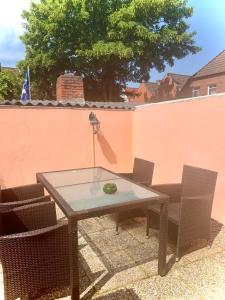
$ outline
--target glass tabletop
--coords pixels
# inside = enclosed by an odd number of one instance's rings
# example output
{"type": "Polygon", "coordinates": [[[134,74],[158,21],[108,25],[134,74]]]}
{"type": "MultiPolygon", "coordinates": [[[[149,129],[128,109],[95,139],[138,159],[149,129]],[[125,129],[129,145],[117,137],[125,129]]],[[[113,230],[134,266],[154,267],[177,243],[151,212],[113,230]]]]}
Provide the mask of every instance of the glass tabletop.
{"type": "Polygon", "coordinates": [[[94,211],[99,211],[102,209],[107,207],[110,211],[118,207],[129,205],[133,205],[147,203],[151,200],[161,195],[154,191],[152,191],[117,175],[101,167],[91,168],[70,170],[51,172],[41,173],[39,177],[40,181],[43,182],[47,189],[67,215],[73,213],[80,216],[88,212],[90,214],[94,211]],[[115,183],[117,187],[117,191],[113,194],[106,194],[103,190],[103,188],[106,183],[115,183]]]}
{"type": "Polygon", "coordinates": [[[120,177],[102,168],[98,167],[95,168],[79,169],[61,171],[42,173],[44,176],[53,187],[62,187],[72,185],[81,184],[91,182],[96,182],[115,179],[121,178],[120,177]]]}
{"type": "Polygon", "coordinates": [[[62,187],[57,187],[56,189],[59,194],[70,206],[74,211],[78,212],[84,210],[94,209],[109,206],[126,203],[132,201],[142,200],[148,198],[152,198],[160,195],[156,193],[151,191],[131,182],[121,178],[116,178],[112,180],[101,181],[97,181],[83,184],[66,186],[62,187]],[[115,183],[117,186],[117,191],[113,194],[107,194],[103,191],[103,187],[105,183],[115,183]]]}

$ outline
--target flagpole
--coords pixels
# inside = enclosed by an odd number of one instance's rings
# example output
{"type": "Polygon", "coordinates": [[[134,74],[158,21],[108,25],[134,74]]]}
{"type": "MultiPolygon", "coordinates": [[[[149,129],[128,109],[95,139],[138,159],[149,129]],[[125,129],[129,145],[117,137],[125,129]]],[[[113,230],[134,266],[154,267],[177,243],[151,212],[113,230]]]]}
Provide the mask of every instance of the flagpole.
{"type": "Polygon", "coordinates": [[[28,100],[31,100],[31,89],[30,76],[30,70],[28,65],[28,71],[29,85],[29,91],[30,99],[28,100]]]}

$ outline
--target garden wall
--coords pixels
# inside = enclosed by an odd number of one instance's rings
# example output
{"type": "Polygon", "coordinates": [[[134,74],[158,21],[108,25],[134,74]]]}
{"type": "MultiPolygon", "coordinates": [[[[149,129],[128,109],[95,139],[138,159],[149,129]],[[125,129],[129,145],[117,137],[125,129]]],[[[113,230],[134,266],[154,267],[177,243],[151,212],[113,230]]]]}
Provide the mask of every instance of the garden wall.
{"type": "Polygon", "coordinates": [[[183,165],[185,164],[197,166],[218,172],[218,177],[213,208],[213,216],[217,219],[225,223],[225,94],[166,102],[151,104],[139,108],[135,111],[133,123],[133,155],[139,157],[147,159],[155,163],[155,169],[153,183],[163,183],[180,182],[183,165]]]}
{"type": "Polygon", "coordinates": [[[99,134],[95,138],[95,149],[96,165],[102,165],[107,168],[112,170],[119,171],[130,170],[132,162],[132,111],[83,109],[57,108],[20,107],[2,106],[0,110],[1,143],[0,150],[0,184],[4,187],[29,183],[34,182],[36,173],[38,172],[74,168],[81,168],[93,166],[93,138],[92,129],[89,122],[89,114],[92,110],[96,114],[101,123],[101,129],[99,134]]]}

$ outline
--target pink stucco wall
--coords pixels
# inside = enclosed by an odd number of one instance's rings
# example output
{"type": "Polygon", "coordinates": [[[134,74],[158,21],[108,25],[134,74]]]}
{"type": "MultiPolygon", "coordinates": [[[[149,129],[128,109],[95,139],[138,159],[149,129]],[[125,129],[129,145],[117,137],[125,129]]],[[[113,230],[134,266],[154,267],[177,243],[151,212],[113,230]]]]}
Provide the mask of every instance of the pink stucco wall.
{"type": "Polygon", "coordinates": [[[96,160],[96,165],[102,165],[109,169],[117,171],[127,170],[131,168],[132,160],[132,111],[104,110],[75,109],[53,108],[6,108],[0,107],[0,121],[1,135],[0,158],[0,185],[5,186],[21,185],[35,181],[36,172],[74,168],[93,166],[93,148],[92,129],[89,123],[88,116],[92,110],[97,116],[101,123],[101,130],[99,135],[95,136],[96,160]]]}
{"type": "Polygon", "coordinates": [[[155,169],[153,183],[161,183],[180,182],[183,164],[187,164],[217,171],[218,175],[216,190],[213,208],[213,215],[216,219],[225,223],[225,138],[224,134],[225,126],[225,94],[221,95],[205,97],[183,101],[167,102],[154,104],[139,108],[134,112],[133,129],[133,155],[139,157],[147,159],[155,163],[155,169]]]}
{"type": "Polygon", "coordinates": [[[101,131],[95,138],[95,149],[96,165],[100,165],[115,171],[130,171],[132,167],[133,157],[139,157],[155,162],[155,168],[153,183],[180,182],[183,164],[187,164],[218,171],[218,177],[212,216],[225,224],[225,140],[224,136],[225,120],[225,94],[216,96],[204,97],[197,99],[151,104],[139,107],[134,111],[117,110],[49,108],[0,107],[1,144],[0,149],[0,185],[7,186],[19,185],[34,182],[36,172],[93,166],[93,148],[92,129],[87,118],[92,110],[101,122],[101,131]]]}

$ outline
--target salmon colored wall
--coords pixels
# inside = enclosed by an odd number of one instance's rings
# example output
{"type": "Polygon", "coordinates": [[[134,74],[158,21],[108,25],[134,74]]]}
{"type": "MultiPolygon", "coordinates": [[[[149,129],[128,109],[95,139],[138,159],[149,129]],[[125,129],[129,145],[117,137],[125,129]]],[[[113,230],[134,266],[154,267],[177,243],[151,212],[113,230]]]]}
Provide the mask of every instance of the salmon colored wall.
{"type": "Polygon", "coordinates": [[[53,108],[7,108],[0,107],[0,121],[1,135],[0,158],[0,184],[4,187],[24,184],[34,182],[35,178],[36,172],[65,169],[71,168],[88,167],[93,165],[93,148],[92,129],[89,123],[89,113],[93,111],[101,123],[101,130],[99,136],[95,136],[96,154],[96,165],[101,165],[109,169],[119,171],[130,170],[132,162],[132,111],[75,109],[53,108]]]}
{"type": "Polygon", "coordinates": [[[114,110],[51,108],[0,107],[1,144],[0,149],[0,184],[4,187],[24,184],[34,182],[36,172],[93,166],[93,147],[92,130],[88,118],[90,111],[94,112],[101,123],[100,133],[95,138],[96,165],[101,165],[109,169],[120,172],[131,171],[132,167],[133,157],[139,157],[155,162],[155,169],[153,183],[180,182],[183,164],[188,164],[218,171],[218,177],[213,209],[213,217],[225,224],[225,140],[224,136],[225,120],[225,94],[220,95],[173,101],[145,105],[136,109],[136,111],[114,110]]]}
{"type": "Polygon", "coordinates": [[[133,152],[134,156],[146,159],[155,163],[155,169],[153,183],[163,183],[180,182],[183,164],[187,164],[217,171],[218,175],[217,184],[213,208],[213,217],[225,224],[225,137],[224,133],[225,125],[225,94],[220,95],[204,97],[183,101],[176,101],[153,104],[138,108],[134,113],[133,136],[133,152]]]}

